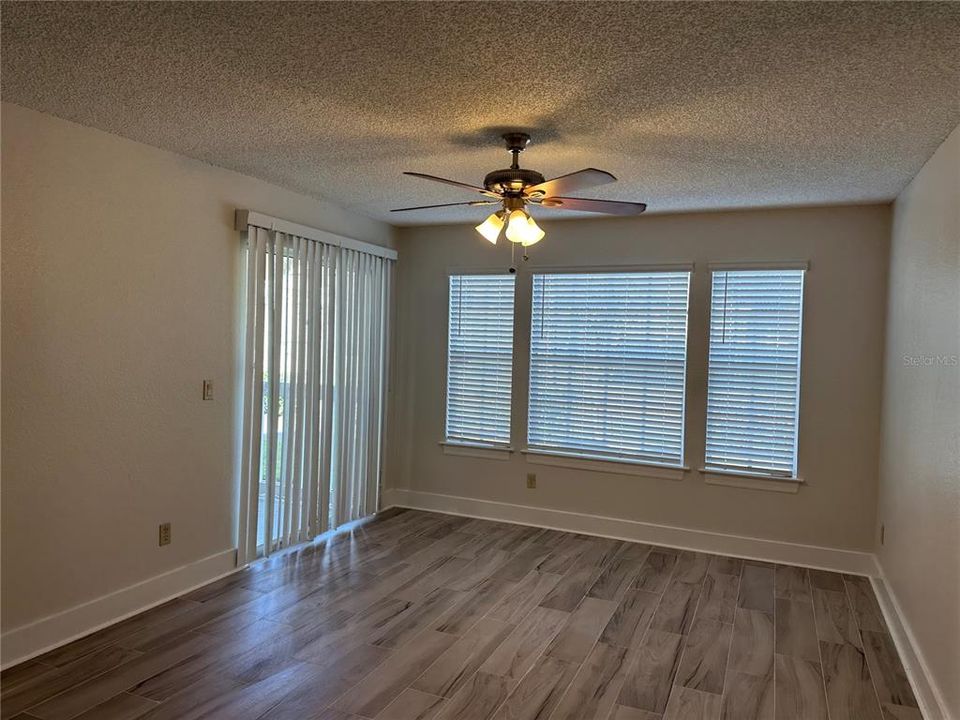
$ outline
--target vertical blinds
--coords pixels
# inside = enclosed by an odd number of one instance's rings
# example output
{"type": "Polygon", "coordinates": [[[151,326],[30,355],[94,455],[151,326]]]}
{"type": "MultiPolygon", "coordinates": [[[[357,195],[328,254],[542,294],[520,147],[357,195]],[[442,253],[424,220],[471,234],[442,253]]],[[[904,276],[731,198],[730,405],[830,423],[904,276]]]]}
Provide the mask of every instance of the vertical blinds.
{"type": "Polygon", "coordinates": [[[447,440],[493,445],[508,445],[510,441],[514,299],[514,275],[451,275],[449,282],[448,361],[446,419],[446,436],[447,440]]]}
{"type": "Polygon", "coordinates": [[[384,256],[251,225],[247,229],[247,259],[244,313],[242,400],[239,457],[239,563],[245,564],[261,554],[308,540],[328,530],[376,511],[382,462],[389,337],[389,305],[392,263],[384,256]]]}
{"type": "Polygon", "coordinates": [[[709,354],[706,468],[746,471],[777,476],[795,477],[796,467],[801,329],[804,270],[737,270],[713,272],[709,354]]]}
{"type": "Polygon", "coordinates": [[[534,449],[674,465],[682,465],[688,295],[690,272],[636,272],[533,275],[528,445],[534,449]]]}

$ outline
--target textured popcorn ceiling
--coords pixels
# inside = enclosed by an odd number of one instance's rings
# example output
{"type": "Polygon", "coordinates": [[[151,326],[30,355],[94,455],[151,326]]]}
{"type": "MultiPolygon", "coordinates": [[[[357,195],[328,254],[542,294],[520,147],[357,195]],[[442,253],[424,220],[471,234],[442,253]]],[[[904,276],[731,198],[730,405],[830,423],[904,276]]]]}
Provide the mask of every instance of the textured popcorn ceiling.
{"type": "Polygon", "coordinates": [[[589,166],[611,170],[621,181],[584,195],[645,201],[656,211],[879,201],[894,198],[960,119],[960,3],[595,3],[591,2],[113,3],[2,3],[3,99],[274,182],[397,224],[480,219],[484,208],[390,215],[388,208],[473,199],[456,189],[402,176],[400,171],[413,170],[479,183],[487,171],[508,164],[497,135],[501,128],[529,128],[535,139],[521,160],[549,177],[589,166]]]}

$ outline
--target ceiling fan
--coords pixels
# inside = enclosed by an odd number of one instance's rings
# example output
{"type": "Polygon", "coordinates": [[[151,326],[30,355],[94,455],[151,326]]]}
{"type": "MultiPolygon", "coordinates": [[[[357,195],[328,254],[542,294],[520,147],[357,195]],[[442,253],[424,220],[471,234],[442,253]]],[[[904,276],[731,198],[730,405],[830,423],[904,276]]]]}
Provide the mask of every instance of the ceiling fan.
{"type": "Polygon", "coordinates": [[[616,181],[611,173],[593,168],[589,168],[547,180],[537,171],[519,167],[519,155],[530,142],[530,134],[514,131],[502,135],[512,159],[510,168],[492,171],[485,176],[482,187],[417,172],[403,172],[408,175],[463,188],[481,195],[486,199],[395,209],[390,212],[401,212],[443,207],[501,205],[502,209],[493,213],[475,228],[483,237],[495,245],[506,225],[506,239],[528,247],[538,242],[546,235],[529,214],[527,208],[531,206],[621,215],[638,215],[646,209],[645,203],[567,197],[566,194],[616,181]]]}

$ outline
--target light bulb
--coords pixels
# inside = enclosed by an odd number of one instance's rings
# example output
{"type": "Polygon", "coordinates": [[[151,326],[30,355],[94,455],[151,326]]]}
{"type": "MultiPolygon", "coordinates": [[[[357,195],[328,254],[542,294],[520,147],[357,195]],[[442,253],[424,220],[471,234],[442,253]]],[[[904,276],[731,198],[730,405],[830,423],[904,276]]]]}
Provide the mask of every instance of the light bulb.
{"type": "Polygon", "coordinates": [[[528,217],[524,211],[519,209],[511,212],[509,216],[506,233],[507,239],[515,243],[521,243],[529,237],[531,230],[527,221],[528,217]]]}
{"type": "Polygon", "coordinates": [[[493,213],[482,223],[475,228],[483,237],[493,244],[496,244],[501,231],[504,225],[504,222],[499,213],[493,213]]]}
{"type": "Polygon", "coordinates": [[[537,225],[532,217],[528,216],[527,220],[528,228],[528,237],[521,242],[524,247],[528,247],[537,243],[545,236],[545,232],[537,225]]]}

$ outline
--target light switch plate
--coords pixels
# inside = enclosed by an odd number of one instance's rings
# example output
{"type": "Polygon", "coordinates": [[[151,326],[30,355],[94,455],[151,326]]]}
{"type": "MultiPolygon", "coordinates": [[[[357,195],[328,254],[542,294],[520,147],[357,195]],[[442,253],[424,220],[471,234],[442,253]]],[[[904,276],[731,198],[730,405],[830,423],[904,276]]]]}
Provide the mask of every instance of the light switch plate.
{"type": "Polygon", "coordinates": [[[213,401],[213,385],[212,380],[203,380],[203,384],[202,397],[204,401],[213,401]]]}

